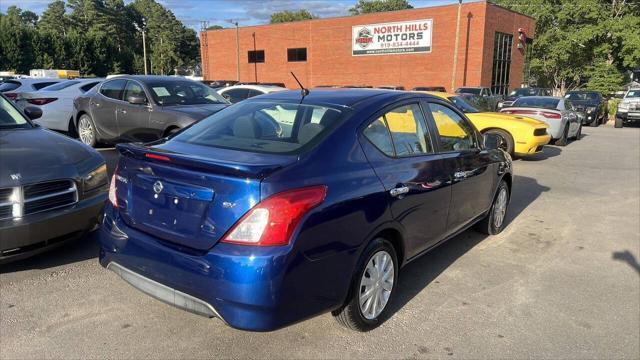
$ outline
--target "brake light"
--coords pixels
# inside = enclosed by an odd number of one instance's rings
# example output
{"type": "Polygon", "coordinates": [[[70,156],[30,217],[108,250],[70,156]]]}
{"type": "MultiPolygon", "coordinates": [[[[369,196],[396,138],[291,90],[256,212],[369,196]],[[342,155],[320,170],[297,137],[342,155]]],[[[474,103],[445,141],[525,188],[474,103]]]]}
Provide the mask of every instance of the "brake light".
{"type": "Polygon", "coordinates": [[[40,106],[45,105],[57,100],[57,98],[40,98],[36,99],[26,99],[27,102],[31,104],[40,106]]]}
{"type": "Polygon", "coordinates": [[[322,185],[286,191],[276,194],[259,203],[241,218],[222,240],[226,243],[263,246],[280,246],[289,244],[291,236],[304,215],[324,201],[327,191],[327,186],[322,185]]]}
{"type": "Polygon", "coordinates": [[[114,173],[111,179],[111,181],[109,189],[108,198],[111,204],[116,208],[118,207],[117,196],[116,197],[117,185],[116,187],[117,176],[115,170],[114,173]]]}
{"type": "Polygon", "coordinates": [[[553,119],[561,119],[561,115],[557,113],[553,112],[550,112],[542,111],[541,114],[543,116],[546,118],[553,119]]]}
{"type": "Polygon", "coordinates": [[[19,94],[15,93],[4,93],[5,96],[10,100],[15,101],[17,99],[17,95],[19,94]]]}
{"type": "Polygon", "coordinates": [[[166,161],[168,162],[172,160],[167,156],[156,154],[150,153],[146,153],[145,156],[146,158],[155,160],[166,161]]]}

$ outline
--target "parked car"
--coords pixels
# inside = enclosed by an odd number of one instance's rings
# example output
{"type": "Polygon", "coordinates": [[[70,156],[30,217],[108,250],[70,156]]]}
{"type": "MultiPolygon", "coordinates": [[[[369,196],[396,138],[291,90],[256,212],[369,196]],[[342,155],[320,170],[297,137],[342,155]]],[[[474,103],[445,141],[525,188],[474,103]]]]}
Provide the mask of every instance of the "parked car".
{"type": "Polygon", "coordinates": [[[401,90],[399,91],[405,90],[404,86],[394,85],[382,85],[375,87],[379,89],[396,90],[401,90]]]}
{"type": "Polygon", "coordinates": [[[234,85],[217,90],[218,94],[219,94],[232,103],[236,103],[247,99],[255,96],[262,95],[274,92],[287,90],[286,88],[278,86],[270,85],[234,85]]]}
{"type": "Polygon", "coordinates": [[[493,134],[499,138],[499,148],[513,156],[522,157],[532,155],[541,152],[544,146],[549,143],[551,137],[548,132],[549,127],[545,122],[521,116],[495,112],[482,112],[468,102],[463,94],[452,94],[440,92],[429,92],[429,94],[442,98],[449,101],[465,114],[477,129],[483,134],[493,134]]]}
{"type": "Polygon", "coordinates": [[[30,106],[38,106],[43,112],[42,116],[33,122],[49,129],[74,133],[75,129],[73,118],[73,102],[76,97],[85,93],[104,80],[100,78],[89,78],[84,79],[67,80],[43,88],[35,92],[25,92],[18,95],[16,99],[16,103],[18,107],[23,108],[30,106]]]}
{"type": "Polygon", "coordinates": [[[212,115],[171,138],[146,145],[118,144],[119,164],[112,181],[100,239],[100,263],[142,291],[171,304],[205,316],[218,317],[234,328],[267,332],[330,310],[344,326],[363,331],[376,327],[391,313],[388,304],[397,292],[399,268],[476,223],[483,232],[494,235],[502,231],[512,183],[511,157],[497,147],[497,139],[490,135],[483,137],[462,113],[447,101],[423,94],[383,90],[335,89],[313,90],[302,99],[299,91],[278,92],[247,100],[212,115]],[[294,125],[278,124],[277,112],[296,112],[294,125]],[[287,131],[274,132],[276,125],[287,131]]]}
{"type": "Polygon", "coordinates": [[[633,123],[637,124],[640,123],[640,88],[632,88],[627,91],[622,99],[618,105],[616,113],[615,122],[615,127],[620,129],[624,125],[633,123]]]}
{"type": "Polygon", "coordinates": [[[446,92],[446,90],[444,86],[417,86],[419,87],[415,87],[411,90],[416,91],[425,91],[442,92],[446,92]]]}
{"type": "Polygon", "coordinates": [[[0,86],[0,93],[3,93],[9,100],[15,101],[19,94],[26,92],[30,92],[37,91],[43,88],[67,80],[63,79],[43,78],[23,78],[19,79],[13,79],[4,81],[0,86]]]}
{"type": "Polygon", "coordinates": [[[607,100],[603,98],[601,93],[594,91],[570,91],[565,94],[565,99],[570,100],[573,105],[575,110],[583,113],[585,118],[585,123],[587,123],[591,126],[596,127],[607,122],[608,110],[607,100]]]}
{"type": "Polygon", "coordinates": [[[30,119],[37,119],[41,114],[41,109],[26,106],[23,113],[4,96],[0,95],[0,160],[0,263],[28,257],[81,237],[97,225],[107,196],[107,183],[108,177],[104,159],[94,150],[70,138],[42,128],[32,123],[30,119]]]}
{"type": "Polygon", "coordinates": [[[498,109],[500,109],[511,106],[513,102],[517,99],[521,97],[528,96],[552,96],[552,90],[548,88],[532,87],[525,87],[523,88],[518,88],[511,91],[507,97],[502,101],[498,102],[498,109]]]}
{"type": "Polygon", "coordinates": [[[200,83],[179,77],[159,76],[121,75],[105,81],[74,100],[73,104],[74,124],[80,140],[87,145],[94,146],[99,142],[114,143],[132,141],[145,142],[152,141],[172,134],[228,106],[229,102],[209,87],[200,83]]]}
{"type": "Polygon", "coordinates": [[[471,94],[479,97],[483,103],[481,107],[482,108],[487,111],[498,111],[498,103],[503,100],[503,96],[499,94],[493,94],[491,88],[487,87],[461,87],[456,90],[455,93],[463,94],[461,93],[471,94]]]}
{"type": "Polygon", "coordinates": [[[500,110],[504,113],[521,115],[543,121],[549,125],[549,132],[556,145],[563,146],[567,145],[569,139],[580,140],[582,128],[582,118],[578,112],[573,110],[573,106],[569,100],[559,97],[537,97],[522,97],[514,101],[511,107],[500,110]]]}

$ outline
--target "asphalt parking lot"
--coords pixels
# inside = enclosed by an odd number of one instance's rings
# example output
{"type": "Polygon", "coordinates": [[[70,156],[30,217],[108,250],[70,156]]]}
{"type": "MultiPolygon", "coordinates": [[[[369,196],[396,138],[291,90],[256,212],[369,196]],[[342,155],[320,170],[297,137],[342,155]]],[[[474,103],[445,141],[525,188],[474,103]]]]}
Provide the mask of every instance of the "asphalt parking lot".
{"type": "MultiPolygon", "coordinates": [[[[640,128],[614,129],[610,123],[605,126],[583,129],[583,139],[564,147],[546,146],[544,153],[531,159],[514,161],[514,192],[508,215],[509,225],[501,235],[490,238],[469,230],[401,270],[399,293],[392,305],[394,316],[379,328],[363,335],[340,328],[329,313],[272,333],[251,333],[233,330],[216,319],[207,319],[171,307],[144,295],[98,265],[96,233],[79,242],[31,259],[0,267],[0,358],[292,358],[526,358],[640,358],[640,159],[640,128]]],[[[102,149],[112,168],[115,157],[113,150],[102,149]]]]}

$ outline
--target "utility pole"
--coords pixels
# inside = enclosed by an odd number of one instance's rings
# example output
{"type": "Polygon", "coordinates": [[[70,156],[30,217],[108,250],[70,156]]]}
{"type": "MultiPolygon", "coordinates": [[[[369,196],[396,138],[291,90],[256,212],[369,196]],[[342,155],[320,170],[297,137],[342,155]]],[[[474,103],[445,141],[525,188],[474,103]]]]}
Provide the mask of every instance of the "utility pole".
{"type": "Polygon", "coordinates": [[[236,79],[239,83],[240,79],[240,52],[239,31],[239,22],[233,19],[227,19],[226,22],[230,23],[235,25],[236,29],[236,35],[237,65],[237,79],[236,79]]]}
{"type": "MultiPolygon", "coordinates": [[[[256,41],[256,35],[254,31],[252,35],[253,37],[253,42],[254,60],[257,60],[256,41]]],[[[257,61],[254,61],[254,72],[255,80],[256,84],[258,82],[257,75],[257,61]]]]}
{"type": "Polygon", "coordinates": [[[453,62],[453,68],[452,73],[451,86],[450,90],[451,92],[455,91],[455,83],[457,70],[458,54],[459,49],[460,25],[461,14],[462,4],[462,0],[458,0],[459,4],[457,12],[456,31],[455,42],[455,46],[453,62]]]}
{"type": "Polygon", "coordinates": [[[146,41],[145,32],[143,27],[142,31],[142,35],[143,51],[144,69],[145,76],[146,75],[148,75],[147,60],[146,41]]]}

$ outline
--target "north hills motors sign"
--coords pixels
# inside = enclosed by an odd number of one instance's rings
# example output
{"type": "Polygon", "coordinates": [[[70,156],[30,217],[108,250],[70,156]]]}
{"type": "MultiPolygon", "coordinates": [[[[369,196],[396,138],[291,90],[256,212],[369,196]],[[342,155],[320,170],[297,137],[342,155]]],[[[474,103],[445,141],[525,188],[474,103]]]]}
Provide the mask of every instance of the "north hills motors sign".
{"type": "Polygon", "coordinates": [[[352,26],[352,56],[377,55],[415,53],[426,53],[431,52],[432,36],[432,19],[427,20],[420,20],[400,22],[352,26]]]}

